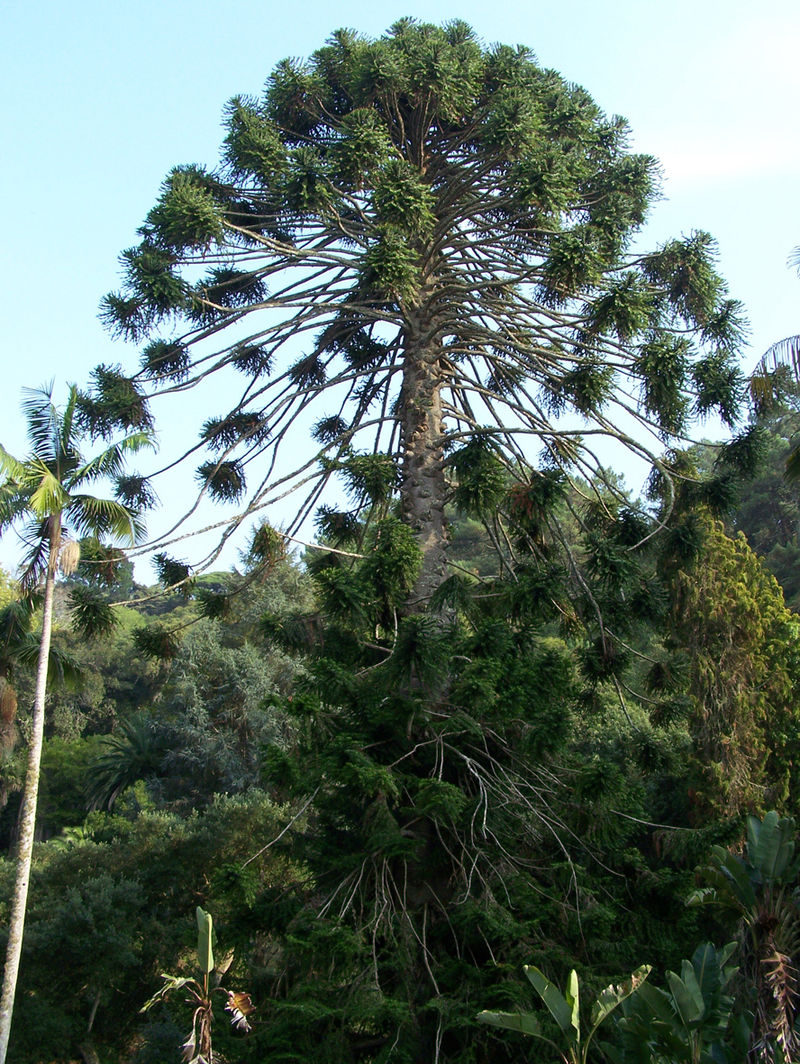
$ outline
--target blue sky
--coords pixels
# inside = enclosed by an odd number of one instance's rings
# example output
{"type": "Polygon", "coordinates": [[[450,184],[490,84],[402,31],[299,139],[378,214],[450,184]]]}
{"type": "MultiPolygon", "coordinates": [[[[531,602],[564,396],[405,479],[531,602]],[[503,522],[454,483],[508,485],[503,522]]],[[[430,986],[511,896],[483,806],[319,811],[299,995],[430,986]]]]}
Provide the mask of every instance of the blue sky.
{"type": "MultiPolygon", "coordinates": [[[[5,106],[5,164],[0,170],[4,225],[0,319],[3,385],[0,391],[0,441],[12,452],[25,450],[19,406],[21,388],[51,381],[84,383],[98,361],[136,365],[137,351],[106,336],[96,317],[100,297],[118,284],[118,254],[131,244],[166,172],[176,163],[214,163],[218,157],[223,104],[235,93],[257,94],[275,63],[286,56],[306,56],[342,25],[376,36],[404,14],[436,22],[463,17],[485,41],[528,44],[541,62],[584,86],[607,112],[623,114],[632,125],[634,148],[660,158],[664,174],[664,199],[654,209],[647,232],[648,244],[702,227],[719,241],[721,266],[733,295],[745,302],[753,329],[744,367],[749,368],[771,342],[800,331],[800,279],[785,263],[790,250],[800,244],[800,10],[796,0],[765,0],[759,9],[744,1],[563,0],[558,4],[519,0],[493,5],[474,0],[383,3],[343,1],[335,6],[315,0],[296,5],[237,0],[205,3],[201,0],[5,1],[0,79],[5,106]]],[[[0,544],[0,565],[11,566],[18,556],[12,539],[0,544]]],[[[188,440],[207,413],[201,412],[185,425],[188,440]]],[[[154,531],[171,516],[168,508],[151,522],[154,531]]]]}

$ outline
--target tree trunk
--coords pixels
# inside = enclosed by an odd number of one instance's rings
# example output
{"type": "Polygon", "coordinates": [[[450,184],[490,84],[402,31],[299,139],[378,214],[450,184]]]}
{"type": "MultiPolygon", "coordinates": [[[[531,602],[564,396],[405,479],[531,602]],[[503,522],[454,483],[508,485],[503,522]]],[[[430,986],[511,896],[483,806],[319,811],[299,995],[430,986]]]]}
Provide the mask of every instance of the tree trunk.
{"type": "Polygon", "coordinates": [[[32,731],[22,804],[15,884],[13,893],[6,960],[0,1004],[0,1064],[5,1064],[20,960],[32,859],[44,727],[46,686],[51,635],[55,577],[60,539],[60,523],[53,519],[45,590],[41,639],[37,668],[32,731]]]}
{"type": "Polygon", "coordinates": [[[422,568],[409,598],[408,609],[413,610],[427,602],[446,575],[447,530],[444,512],[446,489],[443,460],[441,391],[443,380],[440,358],[440,347],[429,326],[426,330],[417,323],[410,323],[404,356],[403,379],[401,395],[401,415],[403,459],[400,493],[403,519],[414,532],[422,552],[422,568]]]}

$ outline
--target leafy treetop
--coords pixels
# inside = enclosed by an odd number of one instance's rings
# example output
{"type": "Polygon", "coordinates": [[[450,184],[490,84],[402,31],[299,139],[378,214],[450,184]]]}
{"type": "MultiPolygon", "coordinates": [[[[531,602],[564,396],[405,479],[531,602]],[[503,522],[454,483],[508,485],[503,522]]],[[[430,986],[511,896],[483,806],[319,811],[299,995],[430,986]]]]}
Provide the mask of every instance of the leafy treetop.
{"type": "Polygon", "coordinates": [[[393,491],[423,550],[421,590],[434,586],[443,572],[448,455],[478,439],[478,450],[517,476],[535,480],[544,467],[585,478],[600,468],[595,443],[610,436],[653,461],[662,440],[682,436],[692,418],[714,411],[732,425],[743,388],[733,359],[742,335],[741,312],[713,267],[714,243],[700,231],[643,254],[632,245],[657,188],[655,160],[627,151],[627,123],[605,115],[584,90],[539,65],[527,47],[483,46],[460,20],[440,27],[403,19],[376,41],[341,29],[307,61],[287,60],[277,65],[261,98],[236,97],[228,104],[222,163],[216,171],[190,164],[173,168],[140,231],[141,242],[123,253],[124,289],[106,296],[101,313],[112,332],[143,345],[137,373],[102,365],[82,402],[82,414],[95,430],[149,424],[148,395],[190,388],[212,373],[235,371],[244,378],[239,402],[201,425],[198,442],[183,457],[203,454],[196,471],[202,491],[223,502],[246,501],[250,512],[302,486],[297,523],[313,510],[326,479],[374,451],[392,455],[400,469],[393,491]],[[279,457],[297,414],[327,402],[312,430],[318,449],[279,457]]]}

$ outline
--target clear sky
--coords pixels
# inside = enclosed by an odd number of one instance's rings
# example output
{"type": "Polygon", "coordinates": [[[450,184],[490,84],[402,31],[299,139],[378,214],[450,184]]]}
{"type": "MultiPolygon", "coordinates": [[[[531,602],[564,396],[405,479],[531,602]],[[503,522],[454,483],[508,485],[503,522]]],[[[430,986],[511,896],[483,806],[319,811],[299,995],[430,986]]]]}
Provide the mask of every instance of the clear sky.
{"type": "MultiPolygon", "coordinates": [[[[800,280],[785,260],[800,240],[800,8],[796,0],[763,0],[759,8],[748,0],[579,0],[511,0],[495,5],[470,0],[308,1],[298,4],[236,0],[35,0],[8,0],[3,4],[0,85],[5,103],[0,194],[4,214],[0,324],[3,381],[0,391],[0,440],[11,452],[25,452],[19,404],[22,387],[56,380],[59,397],[69,381],[83,384],[97,362],[137,365],[136,349],[109,339],[96,317],[100,297],[119,282],[117,255],[131,244],[167,170],[179,163],[215,164],[220,149],[222,105],[234,94],[258,94],[275,63],[286,56],[306,56],[342,25],[376,36],[404,14],[435,22],[458,18],[468,21],[486,43],[528,44],[541,62],[584,86],[606,112],[625,115],[633,128],[633,148],[658,156],[664,169],[664,198],[653,211],[646,238],[649,244],[702,227],[719,241],[721,267],[733,295],[745,302],[752,327],[746,370],[772,342],[800,331],[800,280]]],[[[18,559],[14,542],[0,543],[0,564],[9,567],[18,559]]],[[[206,412],[200,412],[185,428],[190,442],[206,412]]],[[[168,513],[151,521],[154,531],[168,513]]]]}

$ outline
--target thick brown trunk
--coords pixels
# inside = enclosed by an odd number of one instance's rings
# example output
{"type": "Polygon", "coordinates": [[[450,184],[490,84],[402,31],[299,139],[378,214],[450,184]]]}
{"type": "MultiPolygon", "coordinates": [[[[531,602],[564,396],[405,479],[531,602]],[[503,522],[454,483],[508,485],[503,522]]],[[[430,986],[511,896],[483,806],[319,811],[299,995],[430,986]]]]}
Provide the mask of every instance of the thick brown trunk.
{"type": "Polygon", "coordinates": [[[425,605],[444,578],[446,570],[447,531],[444,510],[446,487],[443,462],[441,389],[443,384],[439,345],[434,336],[428,335],[418,326],[409,330],[405,352],[401,401],[402,457],[401,501],[403,518],[414,532],[422,552],[422,568],[408,602],[409,610],[413,611],[425,605]]]}
{"type": "Polygon", "coordinates": [[[44,729],[46,685],[51,634],[55,579],[60,541],[60,522],[51,517],[50,553],[45,588],[41,638],[37,670],[32,728],[21,812],[16,874],[9,924],[7,952],[0,1003],[0,1064],[5,1064],[9,1041],[12,1015],[21,953],[28,891],[31,869],[44,729]]]}

